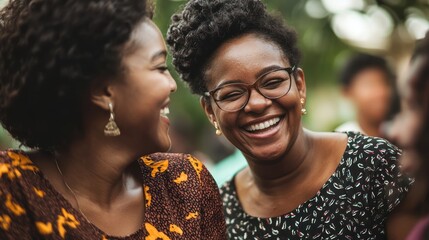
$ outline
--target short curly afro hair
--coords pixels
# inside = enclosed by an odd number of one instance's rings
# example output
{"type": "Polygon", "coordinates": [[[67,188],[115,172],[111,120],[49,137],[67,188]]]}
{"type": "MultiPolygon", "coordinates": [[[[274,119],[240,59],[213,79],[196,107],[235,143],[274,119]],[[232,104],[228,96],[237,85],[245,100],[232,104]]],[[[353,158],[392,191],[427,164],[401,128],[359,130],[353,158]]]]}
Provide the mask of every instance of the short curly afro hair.
{"type": "Polygon", "coordinates": [[[103,77],[110,79],[121,76],[124,72],[121,60],[125,46],[137,24],[152,16],[152,5],[145,0],[10,0],[0,13],[0,121],[13,137],[26,146],[43,150],[54,150],[67,145],[82,128],[82,106],[91,84],[96,79],[103,77]]]}
{"type": "Polygon", "coordinates": [[[342,86],[346,87],[350,87],[353,81],[358,74],[365,70],[372,69],[377,69],[383,73],[389,83],[393,83],[395,76],[393,72],[384,58],[377,56],[364,53],[358,53],[350,58],[343,67],[339,77],[339,80],[342,86]]]}
{"type": "Polygon", "coordinates": [[[206,80],[204,72],[212,56],[219,47],[228,40],[241,36],[245,34],[254,33],[269,41],[277,44],[291,64],[297,66],[300,60],[300,54],[297,44],[297,36],[295,31],[286,26],[282,18],[269,13],[263,3],[258,0],[190,0],[185,6],[182,12],[172,16],[172,22],[167,34],[167,41],[173,56],[173,62],[182,79],[189,85],[193,93],[201,95],[206,91],[206,80]]]}

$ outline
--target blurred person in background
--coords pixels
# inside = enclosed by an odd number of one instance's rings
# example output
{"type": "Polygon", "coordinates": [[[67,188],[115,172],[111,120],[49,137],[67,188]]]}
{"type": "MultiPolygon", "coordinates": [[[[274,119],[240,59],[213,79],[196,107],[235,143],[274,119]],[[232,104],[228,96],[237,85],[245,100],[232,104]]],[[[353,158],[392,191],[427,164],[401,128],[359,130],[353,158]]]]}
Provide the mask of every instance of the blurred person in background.
{"type": "Polygon", "coordinates": [[[371,136],[381,137],[380,126],[388,118],[391,109],[394,92],[394,76],[385,59],[380,57],[362,53],[360,53],[350,58],[342,69],[339,79],[342,87],[342,91],[344,96],[351,101],[355,109],[356,120],[350,121],[342,124],[335,129],[335,131],[356,131],[371,136]]]}
{"type": "Polygon", "coordinates": [[[389,239],[425,240],[429,239],[429,130],[429,31],[425,38],[418,43],[412,58],[409,70],[404,80],[399,82],[399,92],[401,100],[401,111],[395,118],[387,132],[387,137],[403,149],[403,154],[401,158],[402,170],[406,173],[415,177],[415,182],[406,200],[393,214],[388,226],[389,239]]]}
{"type": "Polygon", "coordinates": [[[222,134],[242,152],[249,166],[240,171],[221,188],[229,239],[385,239],[385,221],[391,211],[401,202],[411,182],[400,174],[398,165],[399,149],[385,140],[352,132],[342,133],[329,133],[313,132],[302,127],[301,117],[305,114],[306,86],[304,71],[299,65],[300,59],[296,33],[285,25],[281,17],[272,15],[260,0],[190,0],[181,12],[173,16],[167,39],[173,55],[173,62],[184,81],[188,83],[193,92],[201,96],[201,104],[207,116],[218,134],[222,134]]]}
{"type": "Polygon", "coordinates": [[[201,162],[189,154],[151,153],[167,151],[171,144],[168,132],[170,123],[168,118],[170,94],[176,90],[176,84],[166,66],[167,51],[162,35],[151,19],[152,11],[151,3],[141,0],[11,0],[0,12],[0,122],[11,135],[33,151],[8,150],[0,152],[0,239],[122,239],[126,240],[157,239],[226,239],[226,234],[221,202],[216,184],[201,162]]]}

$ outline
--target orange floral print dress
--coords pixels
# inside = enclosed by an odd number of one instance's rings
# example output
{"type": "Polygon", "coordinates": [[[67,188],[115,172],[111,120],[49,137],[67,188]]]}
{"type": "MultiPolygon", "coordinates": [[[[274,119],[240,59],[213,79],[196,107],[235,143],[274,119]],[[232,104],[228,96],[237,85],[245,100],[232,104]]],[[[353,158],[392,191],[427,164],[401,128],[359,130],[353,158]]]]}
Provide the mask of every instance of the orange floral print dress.
{"type": "Polygon", "coordinates": [[[142,157],[139,161],[142,172],[146,204],[144,224],[139,230],[128,236],[109,236],[95,226],[90,223],[59,193],[55,189],[28,157],[23,153],[12,151],[0,152],[0,239],[26,240],[31,239],[61,239],[104,240],[108,239],[121,240],[130,240],[211,239],[215,240],[226,239],[226,231],[221,202],[217,187],[213,179],[201,162],[191,155],[160,153],[142,157]]]}

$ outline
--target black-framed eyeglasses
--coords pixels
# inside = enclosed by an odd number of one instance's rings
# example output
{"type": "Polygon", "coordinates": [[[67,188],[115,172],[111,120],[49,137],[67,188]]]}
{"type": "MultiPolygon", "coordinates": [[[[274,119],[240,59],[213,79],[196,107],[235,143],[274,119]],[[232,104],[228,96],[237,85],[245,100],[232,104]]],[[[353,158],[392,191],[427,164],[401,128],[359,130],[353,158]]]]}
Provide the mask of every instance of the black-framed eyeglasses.
{"type": "Polygon", "coordinates": [[[268,99],[276,99],[284,96],[291,90],[291,78],[292,74],[296,69],[295,65],[292,67],[274,69],[261,75],[253,84],[235,83],[224,85],[204,93],[207,98],[211,96],[219,108],[228,112],[235,112],[244,108],[247,104],[249,100],[252,87],[261,95],[268,99]]]}

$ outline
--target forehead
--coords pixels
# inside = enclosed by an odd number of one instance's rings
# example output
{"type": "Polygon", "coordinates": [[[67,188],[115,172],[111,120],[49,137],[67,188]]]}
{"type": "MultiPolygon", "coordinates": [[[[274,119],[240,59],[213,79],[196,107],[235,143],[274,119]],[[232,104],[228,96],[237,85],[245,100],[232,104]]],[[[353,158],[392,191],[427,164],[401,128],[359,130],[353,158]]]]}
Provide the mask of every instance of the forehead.
{"type": "Polygon", "coordinates": [[[228,41],[221,45],[214,54],[210,62],[208,69],[206,73],[209,79],[217,79],[231,75],[239,75],[253,73],[267,66],[274,65],[285,67],[289,66],[289,62],[278,45],[271,41],[267,40],[261,36],[254,34],[247,34],[228,41]]]}
{"type": "Polygon", "coordinates": [[[363,83],[372,83],[376,82],[378,83],[382,82],[385,83],[389,83],[389,77],[382,69],[375,67],[370,67],[372,68],[367,68],[362,70],[356,74],[355,74],[350,85],[355,85],[363,83]]]}
{"type": "Polygon", "coordinates": [[[145,58],[149,58],[158,52],[166,49],[164,41],[161,33],[157,26],[149,19],[145,19],[145,20],[138,24],[133,31],[128,42],[125,46],[125,55],[133,55],[137,54],[141,57],[145,56],[145,58]]]}

